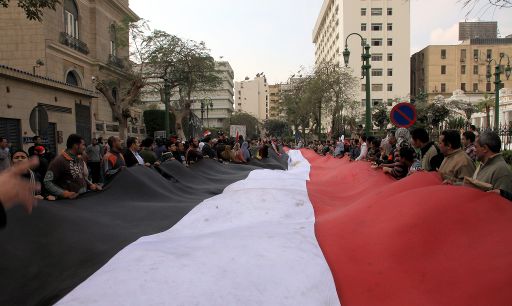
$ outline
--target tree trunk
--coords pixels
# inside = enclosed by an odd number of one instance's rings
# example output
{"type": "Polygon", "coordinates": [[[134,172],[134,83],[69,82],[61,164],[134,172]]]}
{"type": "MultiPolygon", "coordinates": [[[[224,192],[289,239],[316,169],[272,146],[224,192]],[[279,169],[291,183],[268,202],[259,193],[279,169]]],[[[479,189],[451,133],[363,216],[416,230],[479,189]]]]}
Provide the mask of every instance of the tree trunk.
{"type": "Polygon", "coordinates": [[[175,116],[175,127],[176,135],[180,138],[184,140],[186,139],[182,123],[183,119],[186,115],[186,111],[182,110],[180,111],[174,110],[173,112],[175,116]]]}
{"type": "Polygon", "coordinates": [[[126,140],[128,125],[128,118],[126,118],[123,116],[121,116],[121,119],[117,121],[119,121],[119,136],[121,140],[126,140]]]}
{"type": "Polygon", "coordinates": [[[128,116],[125,116],[125,111],[127,111],[130,105],[132,105],[139,95],[141,90],[145,86],[145,82],[141,79],[135,79],[131,83],[126,95],[125,95],[118,101],[113,97],[112,92],[112,88],[106,85],[104,81],[99,81],[96,85],[96,89],[105,97],[111,108],[113,115],[114,119],[119,122],[119,134],[121,139],[124,140],[127,134],[127,122],[130,117],[128,111],[128,116]]]}
{"type": "Polygon", "coordinates": [[[491,127],[490,122],[490,107],[486,107],[486,123],[488,130],[491,127]]]}

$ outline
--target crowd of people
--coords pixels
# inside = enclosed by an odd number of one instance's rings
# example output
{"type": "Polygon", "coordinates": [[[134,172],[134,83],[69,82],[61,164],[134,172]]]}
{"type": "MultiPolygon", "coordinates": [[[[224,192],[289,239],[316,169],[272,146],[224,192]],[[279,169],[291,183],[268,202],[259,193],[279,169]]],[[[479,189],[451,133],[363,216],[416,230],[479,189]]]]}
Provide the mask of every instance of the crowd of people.
{"type": "Polygon", "coordinates": [[[105,144],[102,138],[92,139],[90,144],[86,145],[84,138],[75,134],[69,135],[66,144],[66,149],[57,155],[51,153],[38,136],[33,137],[34,145],[29,148],[27,152],[20,150],[10,151],[8,140],[0,137],[0,173],[6,172],[20,164],[27,163],[31,158],[37,160],[37,167],[24,169],[22,176],[33,185],[39,187],[32,190],[33,198],[42,200],[73,199],[87,192],[101,191],[104,185],[109,183],[115,175],[127,168],[139,166],[146,167],[159,167],[162,163],[175,160],[187,166],[202,159],[207,158],[226,163],[248,163],[252,158],[259,159],[269,158],[269,150],[273,150],[278,154],[277,139],[262,139],[247,141],[242,137],[226,137],[221,131],[215,139],[210,134],[200,140],[195,138],[185,140],[175,136],[165,139],[158,139],[146,138],[141,141],[134,137],[128,137],[124,143],[118,136],[109,137],[105,144]]]}
{"type": "MultiPolygon", "coordinates": [[[[279,143],[277,138],[245,140],[241,137],[227,137],[220,132],[215,139],[210,134],[200,140],[195,138],[187,140],[174,136],[164,139],[147,138],[141,141],[134,137],[128,137],[124,143],[118,136],[109,137],[105,144],[102,138],[94,139],[88,146],[80,135],[73,134],[68,137],[65,150],[56,155],[49,151],[38,135],[33,138],[34,145],[29,148],[27,152],[20,150],[10,151],[7,139],[0,137],[0,204],[6,209],[13,205],[13,200],[23,203],[28,210],[39,200],[75,199],[83,193],[101,191],[104,185],[109,183],[115,175],[127,168],[134,167],[159,167],[163,162],[176,161],[187,166],[206,158],[225,163],[247,163],[252,159],[268,159],[270,150],[279,155],[279,143]],[[5,189],[14,184],[18,184],[19,188],[5,189]]],[[[410,130],[401,127],[395,131],[389,131],[384,139],[362,134],[356,139],[345,140],[343,136],[339,140],[311,141],[306,145],[300,140],[297,146],[292,144],[288,146],[300,148],[306,147],[322,155],[331,155],[337,158],[346,158],[352,161],[369,161],[374,169],[379,170],[397,179],[402,179],[418,171],[438,172],[444,184],[461,185],[468,185],[499,194],[512,201],[512,170],[501,154],[502,145],[500,137],[494,132],[486,131],[479,133],[474,129],[467,131],[443,130],[437,142],[431,141],[428,132],[422,128],[410,130]]],[[[5,224],[5,212],[0,208],[0,226],[5,224]]]]}
{"type": "MultiPolygon", "coordinates": [[[[307,147],[322,155],[331,155],[337,158],[347,158],[353,161],[369,161],[374,169],[379,169],[397,179],[402,179],[418,171],[438,172],[442,179],[444,184],[461,185],[467,185],[479,188],[486,191],[498,193],[512,201],[512,173],[511,166],[507,164],[501,153],[502,145],[499,135],[491,131],[477,132],[473,125],[469,131],[448,130],[442,131],[437,142],[431,141],[428,132],[423,128],[417,128],[410,131],[404,128],[399,128],[395,131],[389,131],[384,139],[364,135],[360,135],[358,139],[345,140],[343,136],[338,140],[316,141],[309,142],[307,147]]],[[[302,142],[297,146],[302,147],[302,142]]]]}

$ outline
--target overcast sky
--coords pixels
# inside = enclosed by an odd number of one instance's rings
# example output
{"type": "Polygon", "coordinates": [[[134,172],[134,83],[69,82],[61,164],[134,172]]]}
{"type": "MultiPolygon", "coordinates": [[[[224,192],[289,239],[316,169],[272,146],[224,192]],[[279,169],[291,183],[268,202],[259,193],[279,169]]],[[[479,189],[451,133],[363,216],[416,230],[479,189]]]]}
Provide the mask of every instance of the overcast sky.
{"type": "MultiPolygon", "coordinates": [[[[271,83],[284,81],[302,67],[312,67],[314,60],[314,46],[312,42],[312,31],[322,4],[324,0],[130,0],[130,6],[139,16],[149,21],[152,28],[166,31],[184,38],[206,42],[216,60],[221,56],[231,64],[235,72],[235,81],[241,80],[246,76],[253,77],[258,73],[264,72],[271,83]]],[[[458,23],[467,17],[458,0],[411,0],[411,52],[415,52],[430,44],[456,44],[458,36],[458,23]]],[[[498,10],[476,8],[469,17],[472,21],[477,19],[498,21],[500,33],[504,36],[512,33],[512,9],[498,10]]]]}

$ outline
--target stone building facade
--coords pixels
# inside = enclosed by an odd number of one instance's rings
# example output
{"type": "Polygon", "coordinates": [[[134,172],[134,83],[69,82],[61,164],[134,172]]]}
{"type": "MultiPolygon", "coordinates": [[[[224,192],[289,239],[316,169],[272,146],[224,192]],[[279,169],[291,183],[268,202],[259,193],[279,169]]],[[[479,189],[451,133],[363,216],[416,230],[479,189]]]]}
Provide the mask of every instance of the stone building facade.
{"type": "MultiPolygon", "coordinates": [[[[504,68],[508,62],[508,56],[512,56],[512,38],[496,38],[494,39],[471,39],[456,45],[431,45],[412,55],[411,60],[411,96],[416,97],[422,92],[427,94],[430,100],[439,95],[449,98],[455,90],[461,90],[470,97],[479,97],[485,93],[492,95],[495,91],[494,80],[494,75],[491,76],[490,83],[487,79],[489,59],[500,59],[500,54],[504,55],[502,62],[504,68]]],[[[502,73],[502,79],[506,88],[512,88],[512,79],[506,80],[502,73]]],[[[493,61],[491,74],[495,74],[493,61]]]]}
{"type": "MultiPolygon", "coordinates": [[[[128,19],[135,20],[139,18],[129,7],[128,0],[112,0],[108,1],[88,0],[61,0],[55,10],[45,10],[42,22],[28,20],[23,10],[13,3],[8,8],[0,8],[0,36],[2,40],[0,47],[0,96],[0,136],[7,136],[12,143],[24,142],[22,147],[26,149],[30,144],[28,139],[36,133],[29,126],[30,111],[37,105],[43,106],[48,114],[51,130],[40,132],[50,146],[60,150],[65,147],[65,140],[70,133],[81,133],[88,141],[93,137],[106,137],[119,134],[119,124],[114,122],[111,109],[106,99],[94,89],[96,81],[107,80],[114,84],[113,91],[114,96],[119,97],[126,88],[126,76],[123,69],[129,54],[128,47],[118,47],[119,36],[118,25],[128,19]]],[[[142,118],[138,118],[129,125],[128,135],[142,136],[145,132],[142,118]]]]}

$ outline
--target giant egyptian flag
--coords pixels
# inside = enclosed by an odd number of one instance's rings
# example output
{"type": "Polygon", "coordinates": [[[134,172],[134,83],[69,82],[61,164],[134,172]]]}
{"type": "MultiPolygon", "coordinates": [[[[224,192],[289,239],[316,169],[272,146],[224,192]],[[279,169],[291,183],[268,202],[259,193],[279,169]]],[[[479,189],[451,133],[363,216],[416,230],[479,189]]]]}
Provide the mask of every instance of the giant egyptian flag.
{"type": "Polygon", "coordinates": [[[512,205],[500,197],[464,187],[443,186],[435,173],[419,173],[400,181],[395,181],[363,163],[321,157],[305,150],[288,152],[288,167],[283,167],[277,158],[249,166],[225,165],[206,160],[187,168],[177,163],[163,164],[160,175],[150,169],[138,168],[121,173],[107,190],[72,202],[44,203],[29,217],[16,210],[9,212],[9,227],[0,234],[0,304],[123,305],[512,305],[512,205]]]}

